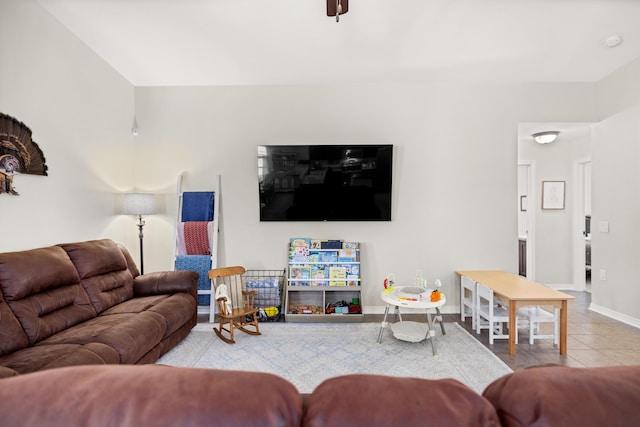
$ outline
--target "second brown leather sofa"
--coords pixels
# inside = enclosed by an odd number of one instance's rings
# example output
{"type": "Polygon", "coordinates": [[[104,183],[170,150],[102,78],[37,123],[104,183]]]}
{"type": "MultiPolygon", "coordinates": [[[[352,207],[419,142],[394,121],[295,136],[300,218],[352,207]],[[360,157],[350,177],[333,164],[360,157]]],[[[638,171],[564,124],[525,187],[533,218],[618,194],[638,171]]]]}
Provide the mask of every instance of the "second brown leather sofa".
{"type": "Polygon", "coordinates": [[[0,380],[0,424],[14,426],[120,426],[227,426],[294,427],[455,426],[474,427],[574,426],[589,427],[640,425],[640,366],[625,366],[593,368],[543,367],[527,369],[503,376],[492,383],[480,394],[454,379],[435,380],[356,374],[331,378],[320,384],[310,395],[301,396],[290,381],[269,373],[172,367],[157,365],[121,366],[85,366],[56,369],[0,380]]]}
{"type": "Polygon", "coordinates": [[[197,273],[189,271],[172,271],[140,274],[128,251],[111,240],[102,240],[64,244],[16,252],[0,253],[0,378],[59,367],[92,364],[137,364],[152,363],[186,337],[197,321],[197,273]]]}

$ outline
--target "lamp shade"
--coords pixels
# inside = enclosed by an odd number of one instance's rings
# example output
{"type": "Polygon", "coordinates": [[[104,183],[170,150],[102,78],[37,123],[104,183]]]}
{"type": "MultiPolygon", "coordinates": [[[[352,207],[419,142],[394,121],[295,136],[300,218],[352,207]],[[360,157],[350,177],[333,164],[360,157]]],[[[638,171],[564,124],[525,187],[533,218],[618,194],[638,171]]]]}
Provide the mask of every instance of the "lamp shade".
{"type": "Polygon", "coordinates": [[[126,193],[124,197],[122,213],[129,215],[148,215],[157,213],[155,198],[154,194],[140,193],[126,193]]]}

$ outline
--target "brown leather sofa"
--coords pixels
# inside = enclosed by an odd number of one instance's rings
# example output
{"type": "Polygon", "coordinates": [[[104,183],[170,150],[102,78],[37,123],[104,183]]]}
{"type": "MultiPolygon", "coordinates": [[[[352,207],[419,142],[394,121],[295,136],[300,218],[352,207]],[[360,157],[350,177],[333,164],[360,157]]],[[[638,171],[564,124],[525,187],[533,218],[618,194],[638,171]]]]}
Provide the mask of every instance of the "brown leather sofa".
{"type": "Polygon", "coordinates": [[[32,426],[120,426],[231,426],[290,427],[459,426],[508,426],[558,426],[640,426],[640,366],[592,368],[544,367],[522,370],[500,378],[487,387],[482,395],[453,379],[431,380],[370,375],[347,375],[326,380],[310,394],[302,396],[290,382],[274,374],[223,370],[169,367],[160,365],[132,366],[116,366],[110,365],[61,368],[0,380],[0,425],[32,426]]]}
{"type": "Polygon", "coordinates": [[[127,250],[111,240],[103,239],[0,254],[0,378],[66,366],[100,364],[141,364],[152,363],[186,337],[197,321],[197,273],[189,271],[158,272],[141,275],[127,250]]]}

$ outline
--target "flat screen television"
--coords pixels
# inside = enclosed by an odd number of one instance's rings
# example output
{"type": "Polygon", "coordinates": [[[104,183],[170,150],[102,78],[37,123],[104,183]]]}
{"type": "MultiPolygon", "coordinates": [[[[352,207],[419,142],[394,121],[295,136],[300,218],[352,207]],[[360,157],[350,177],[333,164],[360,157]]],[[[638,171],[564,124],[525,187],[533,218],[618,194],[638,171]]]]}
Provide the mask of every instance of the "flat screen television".
{"type": "Polygon", "coordinates": [[[258,149],[258,166],[260,213],[260,221],[391,221],[393,145],[260,145],[258,149]]]}

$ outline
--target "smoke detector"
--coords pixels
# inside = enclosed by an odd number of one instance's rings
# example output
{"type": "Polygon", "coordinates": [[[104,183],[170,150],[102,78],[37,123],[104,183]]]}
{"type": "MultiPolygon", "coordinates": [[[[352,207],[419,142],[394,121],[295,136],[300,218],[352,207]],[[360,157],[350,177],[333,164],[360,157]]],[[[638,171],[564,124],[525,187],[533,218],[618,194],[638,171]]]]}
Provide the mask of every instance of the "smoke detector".
{"type": "Polygon", "coordinates": [[[621,44],[623,40],[621,35],[616,34],[606,37],[603,41],[603,45],[608,48],[612,48],[617,46],[621,44]]]}

